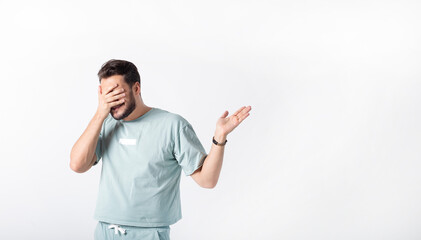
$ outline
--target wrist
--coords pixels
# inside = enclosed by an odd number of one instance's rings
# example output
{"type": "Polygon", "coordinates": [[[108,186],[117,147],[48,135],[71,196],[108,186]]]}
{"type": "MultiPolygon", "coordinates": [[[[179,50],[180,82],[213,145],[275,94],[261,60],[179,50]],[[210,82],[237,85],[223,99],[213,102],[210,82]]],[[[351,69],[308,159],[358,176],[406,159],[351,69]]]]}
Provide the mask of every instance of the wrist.
{"type": "Polygon", "coordinates": [[[227,135],[228,134],[224,134],[219,132],[215,132],[214,135],[214,139],[219,143],[224,143],[226,141],[227,135]]]}
{"type": "Polygon", "coordinates": [[[94,116],[97,120],[102,121],[104,121],[108,115],[108,114],[104,116],[100,111],[96,111],[95,115],[94,116]]]}

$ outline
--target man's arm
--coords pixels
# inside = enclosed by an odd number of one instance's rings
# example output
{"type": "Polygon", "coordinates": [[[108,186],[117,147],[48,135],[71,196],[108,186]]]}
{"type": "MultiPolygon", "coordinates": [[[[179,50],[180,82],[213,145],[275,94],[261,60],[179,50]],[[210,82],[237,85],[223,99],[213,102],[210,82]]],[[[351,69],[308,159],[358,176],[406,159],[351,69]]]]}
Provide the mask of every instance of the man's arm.
{"type": "Polygon", "coordinates": [[[85,172],[91,168],[96,159],[95,151],[99,137],[103,121],[106,120],[97,113],[96,112],[93,118],[92,118],[87,127],[83,133],[77,141],[72,148],[70,155],[70,168],[77,173],[81,173],[85,172]]]}
{"type": "MultiPolygon", "coordinates": [[[[212,143],[211,149],[202,166],[194,172],[191,176],[201,187],[208,188],[214,188],[217,184],[222,166],[224,151],[225,146],[216,145],[212,143]]],[[[237,110],[234,114],[227,118],[228,112],[229,111],[225,111],[224,113],[218,120],[214,138],[218,143],[224,143],[228,134],[242,122],[242,121],[249,116],[249,111],[251,110],[251,106],[245,107],[245,106],[237,110]]]]}
{"type": "MultiPolygon", "coordinates": [[[[217,184],[222,166],[223,159],[224,153],[224,146],[218,146],[212,143],[211,149],[204,162],[202,166],[194,172],[191,176],[201,187],[208,188],[214,188],[217,184]]],[[[226,138],[224,135],[215,133],[214,137],[217,142],[221,143],[225,142],[226,138]]]]}
{"type": "Polygon", "coordinates": [[[104,121],[110,112],[111,108],[124,102],[124,88],[119,88],[114,90],[119,85],[115,85],[106,87],[105,91],[103,91],[101,86],[98,87],[98,97],[99,103],[98,108],[94,116],[89,123],[87,127],[83,133],[77,141],[72,148],[70,155],[70,168],[74,171],[80,173],[85,172],[91,168],[94,163],[96,159],[95,151],[98,141],[100,132],[104,121]]]}

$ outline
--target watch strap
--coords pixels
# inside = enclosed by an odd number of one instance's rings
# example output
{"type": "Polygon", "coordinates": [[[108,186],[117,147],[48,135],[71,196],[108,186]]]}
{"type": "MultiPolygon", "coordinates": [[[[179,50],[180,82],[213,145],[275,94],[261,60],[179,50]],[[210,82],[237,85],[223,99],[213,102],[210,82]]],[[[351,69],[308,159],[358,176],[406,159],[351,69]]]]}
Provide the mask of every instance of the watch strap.
{"type": "Polygon", "coordinates": [[[218,143],[214,138],[213,136],[212,140],[214,144],[220,146],[224,146],[227,142],[227,141],[226,139],[224,143],[218,143]]]}

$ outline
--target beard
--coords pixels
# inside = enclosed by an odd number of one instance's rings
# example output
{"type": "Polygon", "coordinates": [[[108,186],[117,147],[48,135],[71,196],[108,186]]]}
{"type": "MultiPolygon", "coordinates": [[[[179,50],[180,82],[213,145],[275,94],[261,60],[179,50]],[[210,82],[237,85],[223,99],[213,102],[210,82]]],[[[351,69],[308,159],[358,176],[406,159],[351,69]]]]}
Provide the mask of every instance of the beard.
{"type": "Polygon", "coordinates": [[[136,103],[132,92],[131,90],[129,94],[128,94],[129,99],[128,101],[126,100],[122,105],[121,104],[117,110],[115,110],[111,109],[110,113],[115,120],[120,120],[125,118],[131,114],[134,110],[136,107],[136,103]]]}

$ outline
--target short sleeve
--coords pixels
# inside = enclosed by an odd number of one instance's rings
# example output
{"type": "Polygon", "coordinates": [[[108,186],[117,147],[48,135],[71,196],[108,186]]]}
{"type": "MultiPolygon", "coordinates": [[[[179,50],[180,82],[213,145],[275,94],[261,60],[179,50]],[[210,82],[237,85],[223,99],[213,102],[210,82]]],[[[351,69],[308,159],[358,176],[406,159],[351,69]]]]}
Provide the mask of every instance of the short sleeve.
{"type": "Polygon", "coordinates": [[[182,168],[186,176],[191,175],[195,171],[202,166],[204,161],[207,156],[206,152],[199,140],[191,124],[187,124],[179,130],[175,137],[174,148],[174,155],[179,164],[182,168]]]}

